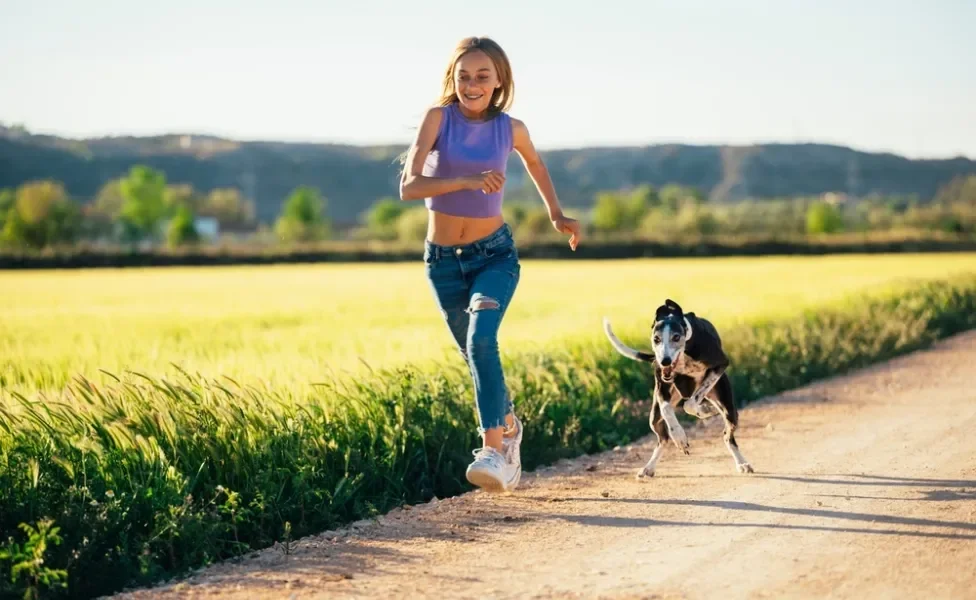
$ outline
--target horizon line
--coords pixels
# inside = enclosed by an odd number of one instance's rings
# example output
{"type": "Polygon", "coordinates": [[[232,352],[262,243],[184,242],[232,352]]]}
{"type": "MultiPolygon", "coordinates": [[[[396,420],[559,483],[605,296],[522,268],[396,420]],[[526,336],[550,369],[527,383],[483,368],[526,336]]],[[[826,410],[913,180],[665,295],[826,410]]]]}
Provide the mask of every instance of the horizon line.
{"type": "MultiPolygon", "coordinates": [[[[250,137],[211,132],[171,130],[139,133],[121,132],[81,135],[45,130],[35,130],[23,123],[12,123],[0,120],[0,129],[23,129],[28,136],[51,137],[74,141],[90,141],[128,138],[137,139],[146,139],[172,137],[195,137],[216,139],[243,144],[254,143],[349,147],[362,149],[400,147],[405,150],[412,142],[412,138],[405,138],[398,141],[385,141],[367,142],[336,138],[327,139],[311,137],[299,138],[291,136],[271,137],[250,137]]],[[[971,156],[965,153],[913,155],[886,148],[873,148],[823,139],[819,140],[807,138],[803,140],[754,140],[750,142],[661,140],[623,143],[609,141],[570,145],[548,146],[535,143],[537,150],[541,152],[569,152],[593,149],[634,149],[667,146],[744,148],[768,146],[824,146],[850,150],[864,154],[887,155],[913,160],[925,161],[976,160],[976,156],[971,156]]]]}

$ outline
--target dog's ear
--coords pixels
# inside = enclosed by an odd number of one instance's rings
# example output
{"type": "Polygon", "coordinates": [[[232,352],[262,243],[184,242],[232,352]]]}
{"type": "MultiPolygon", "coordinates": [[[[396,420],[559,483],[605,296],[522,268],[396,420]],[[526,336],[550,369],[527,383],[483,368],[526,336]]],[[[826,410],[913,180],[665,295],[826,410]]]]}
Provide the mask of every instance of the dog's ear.
{"type": "Polygon", "coordinates": [[[655,316],[655,320],[659,321],[669,316],[674,316],[679,319],[683,319],[683,312],[681,308],[677,303],[670,299],[666,299],[664,304],[658,307],[655,316]]]}
{"type": "Polygon", "coordinates": [[[693,333],[691,324],[687,317],[683,317],[683,320],[685,328],[686,341],[691,339],[693,333]]]}
{"type": "Polygon", "coordinates": [[[661,321],[668,316],[673,312],[667,305],[662,305],[657,308],[655,315],[655,322],[661,321]]]}
{"type": "Polygon", "coordinates": [[[672,312],[676,314],[680,317],[683,315],[683,311],[681,307],[677,303],[670,299],[665,299],[665,306],[669,308],[672,312]]]}

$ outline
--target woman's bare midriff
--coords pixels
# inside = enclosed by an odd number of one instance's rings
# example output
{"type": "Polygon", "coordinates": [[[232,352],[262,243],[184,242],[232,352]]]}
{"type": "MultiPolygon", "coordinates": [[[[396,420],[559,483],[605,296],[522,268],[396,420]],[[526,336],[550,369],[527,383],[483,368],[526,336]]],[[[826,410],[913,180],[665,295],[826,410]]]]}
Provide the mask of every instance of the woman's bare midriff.
{"type": "Polygon", "coordinates": [[[493,233],[504,224],[504,217],[500,215],[494,217],[482,218],[462,217],[444,214],[431,210],[429,212],[427,240],[435,244],[445,246],[451,246],[467,244],[486,237],[493,233]]]}

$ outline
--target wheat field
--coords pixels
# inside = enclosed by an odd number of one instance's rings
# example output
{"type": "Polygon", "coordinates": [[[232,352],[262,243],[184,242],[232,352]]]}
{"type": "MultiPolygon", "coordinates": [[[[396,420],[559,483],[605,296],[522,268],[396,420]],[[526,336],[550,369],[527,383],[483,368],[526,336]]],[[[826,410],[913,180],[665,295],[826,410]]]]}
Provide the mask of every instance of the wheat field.
{"type": "MultiPolygon", "coordinates": [[[[346,264],[0,272],[0,380],[5,388],[25,393],[57,391],[78,374],[96,381],[108,381],[102,370],[116,374],[131,371],[157,376],[174,373],[174,365],[208,377],[226,376],[300,394],[311,384],[362,373],[365,369],[458,360],[425,278],[422,263],[346,264]]],[[[976,253],[959,254],[622,260],[614,261],[523,261],[521,282],[499,334],[504,354],[545,349],[579,341],[599,340],[602,315],[608,315],[621,335],[641,343],[654,308],[668,296],[725,329],[740,322],[791,315],[856,293],[880,293],[894,284],[910,280],[928,280],[976,270],[976,253]]]]}
{"type": "MultiPolygon", "coordinates": [[[[72,596],[92,597],[170,577],[212,562],[384,512],[395,506],[451,496],[468,489],[463,473],[478,442],[470,377],[452,348],[419,264],[387,264],[0,272],[0,531],[20,545],[32,531],[48,540],[43,568],[64,569],[72,596]],[[413,367],[366,376],[369,367],[413,367]],[[315,385],[342,374],[341,386],[315,385]]],[[[523,279],[501,334],[507,383],[525,427],[521,456],[526,469],[583,453],[599,452],[648,434],[648,365],[625,359],[610,349],[599,326],[607,314],[623,339],[642,345],[655,307],[667,296],[714,321],[720,328],[733,365],[730,375],[738,404],[922,347],[941,337],[976,327],[976,254],[523,262],[523,279]]],[[[0,564],[0,597],[24,592],[0,564]]]]}

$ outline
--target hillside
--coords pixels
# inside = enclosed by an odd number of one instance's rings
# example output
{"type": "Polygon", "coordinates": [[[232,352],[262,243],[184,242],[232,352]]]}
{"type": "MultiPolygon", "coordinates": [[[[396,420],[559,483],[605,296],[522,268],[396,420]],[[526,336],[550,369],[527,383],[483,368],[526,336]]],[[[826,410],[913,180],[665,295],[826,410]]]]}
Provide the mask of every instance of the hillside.
{"type": "MultiPolygon", "coordinates": [[[[256,201],[258,219],[269,222],[278,214],[282,201],[295,186],[305,184],[318,187],[328,200],[331,217],[346,222],[355,220],[379,197],[396,194],[399,165],[396,158],[404,146],[364,146],[256,141],[245,142],[204,136],[182,135],[98,138],[79,140],[31,134],[21,129],[0,126],[0,188],[16,186],[30,179],[51,178],[63,182],[72,197],[87,202],[107,180],[123,175],[133,164],[144,163],[164,171],[169,182],[191,183],[200,192],[232,185],[256,201]]],[[[563,204],[572,207],[589,206],[595,192],[646,183],[658,186],[671,182],[700,187],[714,202],[839,191],[857,195],[873,194],[917,195],[925,201],[956,174],[976,173],[976,161],[964,158],[940,160],[914,160],[891,154],[861,152],[845,147],[817,144],[772,144],[753,146],[704,146],[671,144],[637,147],[585,148],[543,152],[563,204]]],[[[516,154],[510,161],[509,198],[531,193],[531,184],[516,154]]]]}

